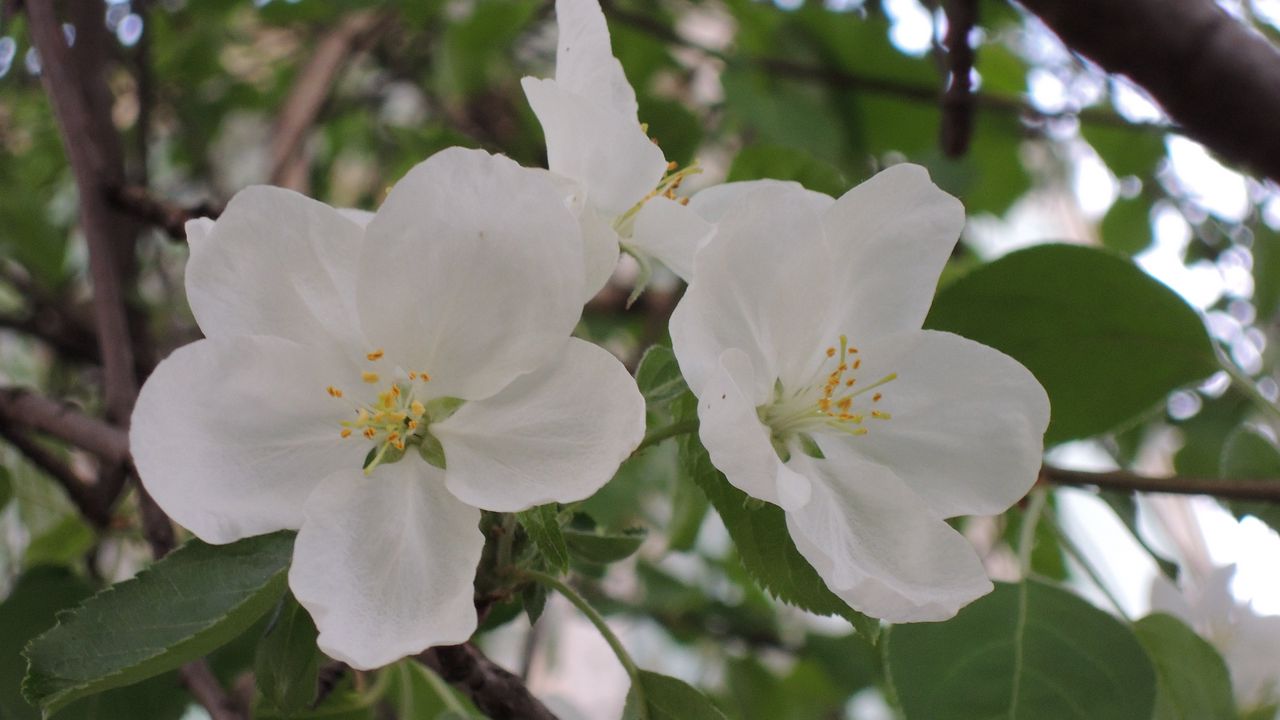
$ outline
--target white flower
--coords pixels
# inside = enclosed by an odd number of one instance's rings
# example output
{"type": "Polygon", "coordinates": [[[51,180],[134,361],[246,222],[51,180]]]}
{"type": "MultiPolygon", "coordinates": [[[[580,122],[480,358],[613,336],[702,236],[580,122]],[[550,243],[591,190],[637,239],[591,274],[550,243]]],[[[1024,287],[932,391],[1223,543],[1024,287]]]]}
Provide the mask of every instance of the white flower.
{"type": "Polygon", "coordinates": [[[1247,604],[1239,602],[1231,592],[1231,584],[1236,568],[1231,565],[1214,568],[1198,582],[1193,572],[1184,571],[1179,574],[1180,589],[1162,575],[1157,575],[1151,584],[1152,611],[1165,612],[1180,618],[1218,650],[1229,670],[1237,703],[1246,711],[1280,702],[1280,671],[1275,663],[1280,647],[1280,617],[1259,615],[1247,604]]]}
{"type": "Polygon", "coordinates": [[[698,243],[710,230],[709,226],[679,204],[673,193],[683,179],[697,168],[678,169],[667,162],[660,148],[652,142],[638,121],[636,96],[611,48],[607,25],[597,0],[556,0],[556,10],[559,33],[555,80],[526,77],[521,81],[527,97],[545,132],[549,169],[561,179],[562,190],[581,222],[585,247],[585,298],[590,298],[607,282],[616,265],[620,240],[643,263],[654,257],[687,280],[698,243]]]}
{"type": "Polygon", "coordinates": [[[1000,513],[1027,492],[1037,475],[1049,410],[1045,392],[1025,368],[1000,352],[951,334],[920,329],[940,275],[965,220],[962,206],[931,183],[923,167],[899,164],[836,199],[782,184],[765,184],[721,209],[716,234],[697,252],[693,280],[670,321],[674,352],[698,402],[701,438],[715,464],[735,487],[783,508],[793,541],[835,593],[859,611],[893,622],[945,619],[992,587],[977,557],[963,537],[943,521],[955,515],[1000,513]]]}
{"type": "Polygon", "coordinates": [[[484,540],[477,526],[481,509],[505,512],[586,498],[604,484],[643,436],[645,407],[633,381],[615,357],[569,335],[580,314],[582,248],[577,225],[546,174],[479,151],[449,149],[416,166],[394,187],[376,215],[344,213],[286,190],[260,186],[237,193],[218,222],[195,221],[186,279],[190,307],[207,338],[178,350],[160,364],[141,392],[130,433],[133,456],[147,490],[174,519],[208,542],[221,543],[281,529],[299,529],[288,583],[320,628],[320,648],[359,669],[380,666],[432,645],[464,642],[476,628],[472,583],[484,540]]]}

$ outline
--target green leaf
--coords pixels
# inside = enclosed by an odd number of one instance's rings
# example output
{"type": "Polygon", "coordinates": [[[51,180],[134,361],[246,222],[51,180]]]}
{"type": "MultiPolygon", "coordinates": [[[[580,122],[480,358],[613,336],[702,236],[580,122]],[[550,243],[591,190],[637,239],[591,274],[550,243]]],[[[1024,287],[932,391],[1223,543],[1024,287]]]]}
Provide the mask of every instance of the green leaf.
{"type": "Polygon", "coordinates": [[[640,670],[641,693],[637,693],[634,685],[628,694],[621,720],[726,720],[724,714],[701,692],[680,680],[653,672],[640,670]]]}
{"type": "Polygon", "coordinates": [[[1145,249],[1150,245],[1152,238],[1150,219],[1150,205],[1143,197],[1129,199],[1121,198],[1115,202],[1104,217],[1100,228],[1103,244],[1108,248],[1127,254],[1135,254],[1145,249]]]}
{"type": "Polygon", "coordinates": [[[79,515],[67,515],[50,528],[32,540],[24,553],[24,563],[28,568],[43,564],[56,565],[75,564],[93,547],[96,539],[93,529],[83,521],[79,515]]]}
{"type": "MultiPolygon", "coordinates": [[[[757,502],[730,484],[712,464],[696,433],[688,433],[679,439],[681,472],[693,480],[701,488],[720,515],[736,547],[743,565],[754,580],[779,601],[822,615],[838,615],[850,621],[858,632],[868,639],[876,638],[879,627],[878,621],[854,610],[830,591],[809,562],[799,553],[788,532],[783,511],[775,505],[757,502]]],[[[696,399],[688,393],[676,404],[679,419],[696,419],[696,399]]]]}
{"type": "Polygon", "coordinates": [[[1198,315],[1178,295],[1125,259],[1106,251],[1070,245],[1043,245],[1012,253],[953,282],[938,294],[925,325],[930,329],[951,331],[1003,351],[1026,366],[1045,387],[1052,405],[1052,419],[1045,437],[1048,445],[1112,430],[1151,409],[1172,390],[1211,375],[1218,367],[1210,340],[1198,315]]]}
{"type": "MultiPolygon", "coordinates": [[[[1280,451],[1270,439],[1247,427],[1237,427],[1227,438],[1223,446],[1220,461],[1219,474],[1226,479],[1250,479],[1273,478],[1280,480],[1280,451]]],[[[1230,501],[1229,506],[1236,515],[1254,515],[1274,528],[1280,528],[1280,505],[1261,501],[1230,501]]]]}
{"type": "Polygon", "coordinates": [[[554,502],[532,508],[517,514],[518,519],[544,559],[550,567],[561,573],[567,571],[569,559],[565,538],[562,531],[558,515],[558,507],[554,502]]]}
{"type": "Polygon", "coordinates": [[[676,476],[672,504],[672,516],[667,528],[668,550],[688,551],[693,549],[710,506],[707,496],[697,486],[690,477],[682,473],[676,476]]]}
{"type": "Polygon", "coordinates": [[[567,527],[563,529],[564,539],[569,550],[576,557],[594,563],[605,564],[619,561],[628,557],[637,551],[647,536],[647,531],[643,528],[629,528],[619,532],[609,532],[601,530],[585,530],[573,527],[567,527]]]}
{"type": "Polygon", "coordinates": [[[907,720],[967,720],[998,717],[1009,720],[1129,720],[1152,717],[1157,683],[1152,665],[1132,631],[1118,620],[1068,592],[1033,580],[1018,585],[999,583],[993,592],[964,608],[949,622],[894,625],[885,637],[888,674],[907,720]]]}
{"type": "Polygon", "coordinates": [[[1095,123],[1086,123],[1081,126],[1081,133],[1116,176],[1122,177],[1133,175],[1145,178],[1153,175],[1157,162],[1165,156],[1164,136],[1162,132],[1146,127],[1121,127],[1107,126],[1095,123]]]}
{"type": "Polygon", "coordinates": [[[226,546],[212,546],[194,539],[131,579],[108,588],[61,618],[57,626],[34,640],[24,652],[31,666],[22,690],[27,699],[51,714],[75,699],[140,681],[202,656],[229,641],[268,611],[284,593],[294,534],[283,532],[246,539],[226,546]]]}
{"type": "Polygon", "coordinates": [[[535,624],[545,609],[548,593],[546,587],[538,583],[530,583],[524,587],[521,593],[521,604],[528,618],[530,625],[535,624]]]}
{"type": "Polygon", "coordinates": [[[1237,715],[1229,671],[1223,659],[1215,649],[1180,620],[1166,614],[1152,614],[1134,623],[1134,631],[1153,662],[1157,677],[1156,709],[1152,720],[1236,720],[1237,715]]]}
{"type": "Polygon", "coordinates": [[[641,393],[650,407],[669,402],[688,390],[673,352],[668,346],[654,345],[645,352],[636,370],[635,379],[641,393]]]}
{"type": "Polygon", "coordinates": [[[461,696],[431,670],[415,660],[405,660],[383,672],[395,672],[394,685],[389,692],[389,698],[398,712],[397,716],[409,720],[423,719],[440,720],[483,720],[485,716],[474,710],[469,700],[461,696]]]}
{"type": "Polygon", "coordinates": [[[798,182],[806,188],[838,197],[851,187],[837,168],[828,163],[818,159],[803,150],[775,145],[752,145],[739,152],[731,165],[727,178],[728,182],[762,179],[790,180],[798,182]]]}
{"type": "Polygon", "coordinates": [[[316,643],[318,633],[312,618],[289,592],[280,602],[277,614],[258,647],[254,665],[254,673],[259,690],[265,699],[284,717],[290,717],[305,709],[315,698],[318,689],[319,655],[316,643]]]}

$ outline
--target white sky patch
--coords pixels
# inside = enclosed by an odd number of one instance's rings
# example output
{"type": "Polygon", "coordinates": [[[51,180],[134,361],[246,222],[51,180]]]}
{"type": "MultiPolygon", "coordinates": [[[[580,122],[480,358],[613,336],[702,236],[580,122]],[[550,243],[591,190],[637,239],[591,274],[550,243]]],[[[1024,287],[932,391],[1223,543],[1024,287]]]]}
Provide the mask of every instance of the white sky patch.
{"type": "Polygon", "coordinates": [[[1227,168],[1214,159],[1202,145],[1184,137],[1171,135],[1166,139],[1171,165],[1180,186],[1191,200],[1213,215],[1230,222],[1240,222],[1247,216],[1250,206],[1247,183],[1243,176],[1227,168]]]}
{"type": "Polygon", "coordinates": [[[1113,104],[1118,113],[1130,122],[1137,123],[1151,123],[1164,122],[1168,120],[1163,112],[1147,93],[1121,78],[1113,78],[1111,87],[1113,104]]]}
{"type": "Polygon", "coordinates": [[[1221,273],[1215,264],[1205,260],[1197,261],[1189,265],[1184,263],[1184,257],[1191,239],[1191,228],[1179,212],[1171,206],[1159,205],[1154,212],[1152,246],[1133,258],[1146,272],[1171,288],[1196,308],[1204,310],[1216,303],[1223,295],[1226,289],[1221,273]]]}
{"type": "Polygon", "coordinates": [[[1076,161],[1073,165],[1072,187],[1080,207],[1085,217],[1095,221],[1102,218],[1115,201],[1118,194],[1118,185],[1116,179],[1105,164],[1091,148],[1081,141],[1073,149],[1076,161]]]}
{"type": "Polygon", "coordinates": [[[1039,110],[1046,113],[1056,113],[1064,111],[1068,104],[1068,94],[1066,85],[1055,71],[1043,67],[1033,67],[1028,71],[1027,82],[1030,102],[1039,110]]]}
{"type": "Polygon", "coordinates": [[[933,30],[933,21],[928,11],[916,0],[884,0],[883,7],[891,22],[890,40],[898,49],[907,54],[918,57],[928,52],[932,44],[933,30]]]}

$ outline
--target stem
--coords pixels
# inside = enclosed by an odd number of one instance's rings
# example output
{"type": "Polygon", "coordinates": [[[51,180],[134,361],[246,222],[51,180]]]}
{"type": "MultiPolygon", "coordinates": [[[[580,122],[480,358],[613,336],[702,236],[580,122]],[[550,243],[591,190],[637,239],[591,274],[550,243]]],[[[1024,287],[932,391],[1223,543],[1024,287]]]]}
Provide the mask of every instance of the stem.
{"type": "Polygon", "coordinates": [[[603,617],[575,590],[554,576],[535,570],[523,570],[526,577],[556,590],[580,610],[596,628],[608,644],[631,679],[632,689],[640,701],[639,706],[642,720],[648,720],[648,705],[645,697],[639,669],[618,638],[608,626],[603,617]]]}
{"type": "Polygon", "coordinates": [[[678,422],[659,428],[648,433],[632,453],[634,455],[667,439],[688,433],[697,432],[699,425],[698,421],[694,420],[678,422]]]}
{"type": "Polygon", "coordinates": [[[512,513],[504,513],[498,543],[496,562],[499,574],[505,574],[506,570],[512,563],[512,550],[516,527],[516,516],[512,513]]]}
{"type": "Polygon", "coordinates": [[[1251,377],[1235,364],[1222,350],[1218,349],[1215,354],[1220,366],[1228,375],[1234,385],[1248,396],[1258,408],[1267,414],[1273,422],[1280,422],[1280,408],[1263,394],[1251,377]]]}
{"type": "Polygon", "coordinates": [[[1019,564],[1021,574],[1024,578],[1030,574],[1035,531],[1039,521],[1047,504],[1048,494],[1046,488],[1037,488],[1032,491],[1028,505],[1023,513],[1018,542],[1019,564]]]}

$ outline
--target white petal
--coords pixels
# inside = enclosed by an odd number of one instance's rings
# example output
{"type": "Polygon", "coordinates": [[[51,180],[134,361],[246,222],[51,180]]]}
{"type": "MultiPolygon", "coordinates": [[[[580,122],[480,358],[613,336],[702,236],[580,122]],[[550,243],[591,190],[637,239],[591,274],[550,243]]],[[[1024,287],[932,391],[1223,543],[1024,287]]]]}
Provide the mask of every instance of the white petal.
{"type": "Polygon", "coordinates": [[[692,278],[695,253],[711,235],[714,227],[688,208],[666,197],[656,197],[647,201],[636,215],[633,234],[629,244],[655,258],[687,282],[692,278]]]}
{"type": "Polygon", "coordinates": [[[823,225],[846,285],[836,294],[846,315],[842,324],[854,343],[864,343],[877,336],[920,327],[931,304],[940,275],[965,224],[964,209],[958,201],[935,186],[922,166],[902,164],[890,167],[844,194],[825,214],[823,225]]]}
{"type": "Polygon", "coordinates": [[[928,502],[934,512],[944,517],[972,514],[985,515],[1001,513],[1027,493],[1037,478],[1041,462],[1043,435],[1049,419],[1048,396],[1032,374],[1013,359],[989,347],[947,332],[908,331],[859,346],[862,366],[857,375],[858,383],[871,383],[893,372],[898,378],[878,389],[883,400],[872,404],[864,394],[854,412],[868,412],[873,407],[891,414],[891,420],[867,420],[868,435],[848,439],[851,447],[864,457],[889,467],[928,502]]]}
{"type": "Polygon", "coordinates": [[[762,403],[772,392],[775,380],[781,378],[787,387],[797,387],[796,382],[808,379],[824,358],[821,351],[832,343],[825,320],[835,299],[831,255],[822,238],[819,215],[799,197],[803,191],[770,189],[753,191],[736,211],[723,218],[714,236],[696,254],[693,280],[674,312],[670,325],[674,351],[686,379],[696,395],[715,369],[723,350],[736,347],[746,353],[755,372],[755,386],[749,394],[755,402],[762,403]]]}
{"type": "Polygon", "coordinates": [[[584,248],[585,280],[583,299],[584,304],[596,295],[609,281],[617,266],[619,255],[619,238],[609,219],[601,215],[597,209],[589,205],[582,207],[579,220],[583,236],[584,248]]]}
{"type": "Polygon", "coordinates": [[[856,610],[892,623],[946,620],[962,607],[993,589],[974,550],[962,536],[929,510],[924,500],[886,468],[848,456],[827,454],[827,460],[815,460],[803,455],[792,455],[791,467],[813,479],[811,501],[801,509],[786,513],[787,525],[798,550],[812,564],[831,590],[856,610]]]}
{"type": "Polygon", "coordinates": [[[363,238],[360,227],[329,206],[288,190],[257,185],[238,192],[204,238],[197,235],[186,269],[186,287],[189,303],[202,332],[208,337],[239,335],[272,335],[311,343],[334,342],[347,347],[361,346],[355,312],[355,270],[363,238]]]}
{"type": "Polygon", "coordinates": [[[415,457],[407,457],[399,463],[380,466],[367,478],[359,469],[332,474],[315,492],[305,506],[305,520],[296,540],[288,582],[299,602],[309,611],[319,630],[318,645],[327,655],[359,669],[374,669],[433,646],[464,643],[476,629],[477,619],[473,601],[473,580],[485,540],[478,528],[480,512],[456,500],[444,489],[440,472],[415,457]]]}
{"type": "Polygon", "coordinates": [[[741,202],[753,192],[764,189],[787,194],[796,202],[802,202],[817,212],[824,212],[836,201],[828,195],[806,189],[798,182],[764,179],[758,180],[730,182],[712,186],[695,193],[692,197],[688,207],[709,223],[717,223],[731,211],[737,203],[741,202]]]}
{"type": "Polygon", "coordinates": [[[479,399],[498,391],[516,376],[541,365],[556,355],[581,313],[584,259],[579,226],[545,172],[524,169],[505,157],[455,147],[438,153],[415,167],[394,187],[367,230],[369,240],[360,261],[358,307],[365,334],[375,347],[385,348],[388,359],[407,369],[431,373],[434,394],[479,399]]]}
{"type": "Polygon", "coordinates": [[[761,423],[756,411],[757,403],[747,394],[754,385],[754,371],[746,354],[736,349],[729,349],[723,353],[717,370],[706,384],[699,398],[698,406],[700,439],[707,450],[713,464],[724,474],[729,482],[752,497],[778,505],[785,509],[796,509],[808,502],[810,495],[810,481],[783,464],[772,445],[768,428],[761,423]]]}
{"type": "Polygon", "coordinates": [[[132,417],[131,454],[144,486],[161,507],[179,523],[207,542],[226,543],[248,536],[300,526],[302,505],[317,483],[336,468],[360,468],[368,445],[339,439],[340,423],[351,412],[350,405],[326,395],[326,386],[353,376],[344,359],[283,339],[266,336],[232,336],[202,340],[179,349],[159,364],[142,389],[132,417]]]}
{"type": "Polygon", "coordinates": [[[666,162],[662,152],[645,134],[634,114],[623,113],[597,99],[577,94],[554,81],[526,77],[521,81],[526,95],[543,128],[546,139],[549,168],[554,172],[576,180],[585,189],[589,202],[611,217],[622,215],[655,188],[665,172],[666,162]]]}
{"type": "Polygon", "coordinates": [[[349,220],[362,228],[366,227],[376,214],[374,212],[351,208],[337,208],[337,212],[349,220]]]}
{"type": "Polygon", "coordinates": [[[605,17],[597,0],[556,0],[558,42],[555,79],[564,89],[603,105],[621,115],[635,119],[638,109],[635,94],[624,73],[622,65],[612,54],[610,39],[605,17]]]}
{"type": "Polygon", "coordinates": [[[617,359],[597,346],[571,338],[559,358],[534,372],[521,377],[498,394],[486,400],[464,404],[451,418],[430,427],[444,448],[448,489],[463,502],[488,510],[511,512],[550,502],[571,502],[587,498],[605,484],[644,437],[645,407],[634,381],[617,359]]]}
{"type": "Polygon", "coordinates": [[[190,252],[194,254],[203,251],[205,242],[216,224],[214,219],[206,217],[201,217],[187,221],[184,225],[184,230],[190,252]]]}

